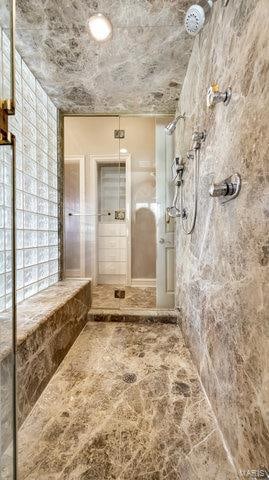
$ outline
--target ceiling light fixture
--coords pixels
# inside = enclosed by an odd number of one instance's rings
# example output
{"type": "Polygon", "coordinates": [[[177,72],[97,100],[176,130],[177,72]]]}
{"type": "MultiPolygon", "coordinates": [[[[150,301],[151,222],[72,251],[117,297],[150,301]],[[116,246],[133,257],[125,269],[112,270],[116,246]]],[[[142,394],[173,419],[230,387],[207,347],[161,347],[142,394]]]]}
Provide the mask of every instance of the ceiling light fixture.
{"type": "Polygon", "coordinates": [[[93,38],[99,42],[101,42],[105,41],[111,36],[112,32],[112,25],[109,19],[102,14],[98,13],[90,17],[88,21],[89,29],[91,34],[93,38]]]}

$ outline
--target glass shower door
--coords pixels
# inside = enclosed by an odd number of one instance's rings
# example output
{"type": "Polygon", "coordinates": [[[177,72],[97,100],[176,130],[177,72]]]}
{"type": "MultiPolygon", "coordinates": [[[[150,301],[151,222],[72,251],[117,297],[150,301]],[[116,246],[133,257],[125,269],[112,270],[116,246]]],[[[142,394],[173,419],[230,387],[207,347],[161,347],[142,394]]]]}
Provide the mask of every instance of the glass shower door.
{"type": "Polygon", "coordinates": [[[16,480],[17,476],[16,455],[16,287],[15,273],[16,269],[15,234],[15,146],[15,137],[9,133],[8,118],[15,113],[15,47],[14,43],[15,25],[15,1],[10,0],[7,4],[6,17],[0,27],[0,69],[1,73],[0,92],[0,478],[7,480],[16,480]]]}

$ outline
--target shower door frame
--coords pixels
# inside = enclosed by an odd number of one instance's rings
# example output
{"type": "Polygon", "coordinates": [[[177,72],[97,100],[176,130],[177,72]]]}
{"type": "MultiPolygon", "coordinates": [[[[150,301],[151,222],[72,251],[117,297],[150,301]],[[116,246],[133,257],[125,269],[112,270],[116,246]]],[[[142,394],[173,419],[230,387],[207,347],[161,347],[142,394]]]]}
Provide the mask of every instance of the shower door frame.
{"type": "Polygon", "coordinates": [[[126,226],[127,256],[127,260],[126,262],[127,266],[125,286],[131,286],[131,154],[109,154],[105,155],[97,154],[87,154],[86,158],[90,163],[90,200],[91,212],[93,220],[93,228],[91,232],[91,276],[93,285],[97,285],[98,273],[98,256],[97,254],[98,248],[97,240],[98,228],[98,164],[125,163],[126,181],[126,214],[125,218],[126,226]]]}

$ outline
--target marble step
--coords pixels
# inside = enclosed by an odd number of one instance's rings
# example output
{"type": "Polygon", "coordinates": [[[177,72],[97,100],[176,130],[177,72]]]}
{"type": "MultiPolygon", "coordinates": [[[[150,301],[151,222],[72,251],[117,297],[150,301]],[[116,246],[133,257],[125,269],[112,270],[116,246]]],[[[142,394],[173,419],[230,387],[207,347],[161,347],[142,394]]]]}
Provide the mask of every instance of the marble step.
{"type": "Polygon", "coordinates": [[[181,319],[179,310],[167,310],[157,309],[155,310],[143,309],[90,309],[88,313],[88,321],[101,322],[127,322],[144,324],[153,323],[157,323],[178,324],[179,326],[181,319]]]}

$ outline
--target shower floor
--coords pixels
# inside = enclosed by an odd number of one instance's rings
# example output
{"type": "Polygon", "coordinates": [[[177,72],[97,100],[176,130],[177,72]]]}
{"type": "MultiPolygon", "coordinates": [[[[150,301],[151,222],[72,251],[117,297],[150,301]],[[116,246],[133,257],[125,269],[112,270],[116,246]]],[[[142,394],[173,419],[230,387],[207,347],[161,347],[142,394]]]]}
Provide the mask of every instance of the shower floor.
{"type": "Polygon", "coordinates": [[[98,285],[93,287],[92,296],[92,308],[97,309],[97,308],[104,309],[130,309],[134,308],[147,309],[156,309],[156,289],[151,287],[131,287],[116,285],[98,285]],[[125,289],[125,299],[120,299],[114,298],[114,289],[125,289]]]}
{"type": "Polygon", "coordinates": [[[19,433],[19,480],[198,480],[235,480],[235,476],[230,468],[215,424],[178,326],[167,324],[137,325],[133,324],[89,322],[72,347],[35,406],[19,433]]]}

